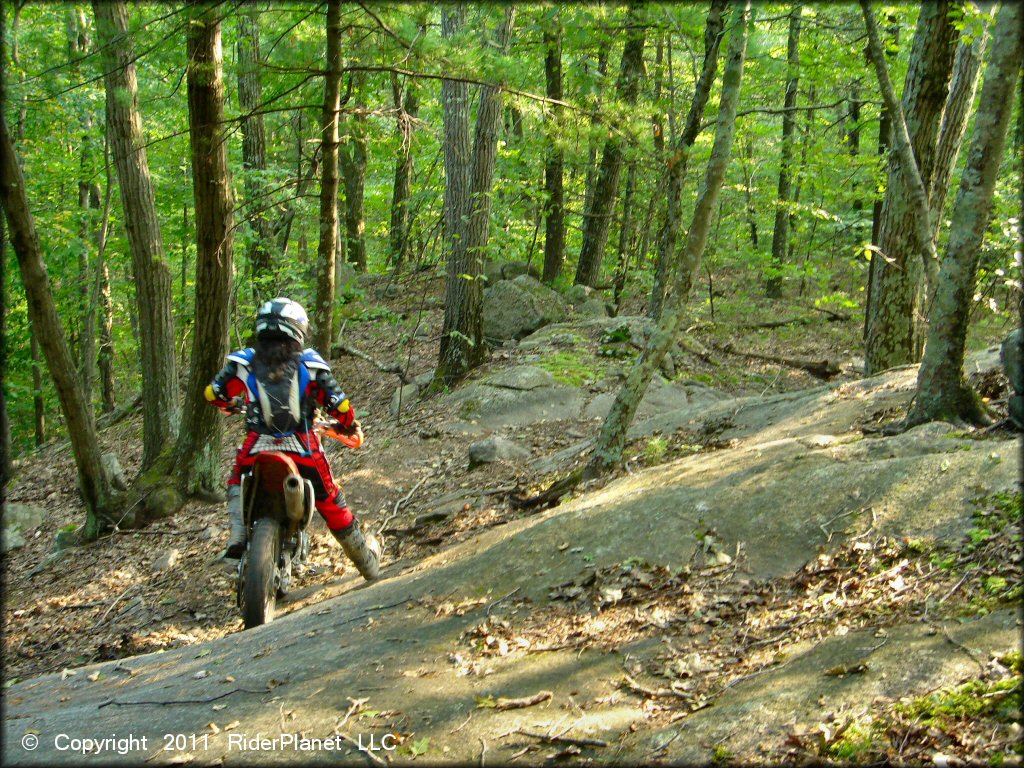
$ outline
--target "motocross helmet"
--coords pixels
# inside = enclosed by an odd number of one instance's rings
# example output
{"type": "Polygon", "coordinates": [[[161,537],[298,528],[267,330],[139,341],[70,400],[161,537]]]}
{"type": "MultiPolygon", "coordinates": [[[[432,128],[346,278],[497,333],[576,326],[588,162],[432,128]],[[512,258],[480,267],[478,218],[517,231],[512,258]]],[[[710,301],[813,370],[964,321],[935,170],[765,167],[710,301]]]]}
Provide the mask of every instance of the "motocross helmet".
{"type": "Polygon", "coordinates": [[[283,335],[293,339],[302,344],[308,331],[308,318],[302,306],[293,300],[283,297],[278,297],[264,303],[260,308],[257,314],[255,327],[257,338],[279,338],[283,335]]]}

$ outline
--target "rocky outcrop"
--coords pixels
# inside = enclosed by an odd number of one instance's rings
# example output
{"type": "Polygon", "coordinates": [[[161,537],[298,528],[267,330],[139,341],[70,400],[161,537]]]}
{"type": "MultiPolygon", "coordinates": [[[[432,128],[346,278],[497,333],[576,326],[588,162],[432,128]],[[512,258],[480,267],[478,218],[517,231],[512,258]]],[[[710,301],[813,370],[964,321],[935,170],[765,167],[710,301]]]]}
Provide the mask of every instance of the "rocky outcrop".
{"type": "Polygon", "coordinates": [[[559,294],[528,275],[522,275],[512,280],[503,280],[488,288],[484,294],[484,334],[487,339],[500,341],[521,339],[545,325],[563,320],[566,314],[565,302],[559,294]]]}

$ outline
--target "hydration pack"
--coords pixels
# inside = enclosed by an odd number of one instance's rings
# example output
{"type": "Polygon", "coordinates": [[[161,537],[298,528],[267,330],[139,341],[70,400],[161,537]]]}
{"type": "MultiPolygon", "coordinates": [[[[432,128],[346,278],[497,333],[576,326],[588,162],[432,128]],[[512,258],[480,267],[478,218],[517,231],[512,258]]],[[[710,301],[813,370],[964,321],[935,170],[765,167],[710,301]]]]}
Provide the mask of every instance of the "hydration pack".
{"type": "Polygon", "coordinates": [[[296,366],[289,375],[278,376],[275,380],[266,375],[257,377],[257,394],[262,418],[267,427],[275,433],[284,434],[296,431],[302,424],[301,399],[301,390],[299,378],[299,366],[296,366]]]}

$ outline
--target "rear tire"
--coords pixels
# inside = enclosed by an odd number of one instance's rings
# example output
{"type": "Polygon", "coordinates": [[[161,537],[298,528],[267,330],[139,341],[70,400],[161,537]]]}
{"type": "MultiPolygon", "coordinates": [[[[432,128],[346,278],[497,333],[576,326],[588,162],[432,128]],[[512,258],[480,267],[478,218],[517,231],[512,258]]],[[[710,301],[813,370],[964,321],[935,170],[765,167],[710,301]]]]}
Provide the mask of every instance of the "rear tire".
{"type": "Polygon", "coordinates": [[[248,560],[243,591],[242,610],[245,629],[269,623],[273,620],[276,598],[276,588],[275,581],[280,540],[280,522],[273,518],[261,518],[255,523],[247,555],[248,560]]]}

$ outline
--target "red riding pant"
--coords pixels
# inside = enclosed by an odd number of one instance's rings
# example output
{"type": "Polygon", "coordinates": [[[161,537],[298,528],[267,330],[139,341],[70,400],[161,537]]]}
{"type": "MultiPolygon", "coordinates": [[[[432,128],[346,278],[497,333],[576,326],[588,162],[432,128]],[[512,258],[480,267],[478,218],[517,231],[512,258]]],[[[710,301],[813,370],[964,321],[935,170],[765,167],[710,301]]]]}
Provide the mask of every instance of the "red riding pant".
{"type": "MultiPolygon", "coordinates": [[[[354,519],[341,490],[335,482],[331,470],[316,433],[295,433],[295,437],[306,450],[304,454],[286,450],[303,477],[310,480],[314,488],[315,506],[332,532],[342,530],[351,525],[354,519]]],[[[242,473],[251,469],[257,454],[251,451],[260,437],[259,433],[249,432],[237,454],[228,485],[239,485],[242,473]]]]}

